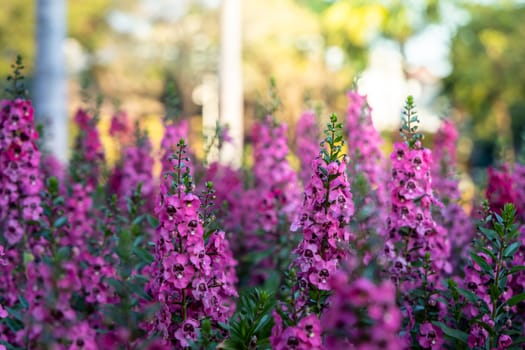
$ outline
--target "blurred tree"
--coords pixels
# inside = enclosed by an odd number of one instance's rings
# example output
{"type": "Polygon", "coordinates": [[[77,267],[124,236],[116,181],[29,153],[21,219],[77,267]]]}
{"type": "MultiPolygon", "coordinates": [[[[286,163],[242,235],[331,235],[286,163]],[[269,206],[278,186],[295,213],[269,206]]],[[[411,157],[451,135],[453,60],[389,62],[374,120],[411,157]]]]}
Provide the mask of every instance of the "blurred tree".
{"type": "Polygon", "coordinates": [[[14,1],[2,1],[0,16],[0,69],[1,81],[11,71],[10,65],[14,60],[17,54],[21,54],[27,64],[26,67],[26,73],[31,71],[35,48],[33,39],[35,24],[34,16],[35,17],[33,0],[18,0],[14,1]]]}
{"type": "Polygon", "coordinates": [[[106,19],[109,11],[114,4],[111,0],[91,0],[87,1],[68,1],[68,36],[77,40],[88,52],[92,53],[103,45],[106,37],[108,35],[109,27],[106,19]]]}
{"type": "Polygon", "coordinates": [[[327,45],[335,45],[343,49],[347,55],[347,63],[353,66],[358,71],[363,70],[368,62],[367,58],[368,50],[375,40],[380,37],[390,39],[398,44],[405,64],[406,62],[405,44],[412,37],[423,30],[430,24],[438,22],[446,17],[446,4],[454,4],[449,0],[393,0],[377,1],[357,0],[319,1],[323,6],[314,6],[315,1],[305,0],[295,0],[306,5],[316,11],[320,12],[323,32],[327,45]]]}
{"type": "Polygon", "coordinates": [[[525,15],[525,5],[518,5],[508,1],[506,5],[479,6],[468,6],[471,19],[467,24],[459,29],[453,41],[451,58],[454,70],[445,81],[444,94],[449,95],[453,105],[458,107],[458,111],[472,116],[474,125],[473,130],[474,136],[484,143],[492,143],[497,140],[499,149],[505,148],[504,157],[508,160],[513,160],[513,139],[517,141],[525,123],[525,113],[523,113],[523,102],[525,98],[525,71],[522,66],[525,55],[525,23],[522,19],[525,15]]]}

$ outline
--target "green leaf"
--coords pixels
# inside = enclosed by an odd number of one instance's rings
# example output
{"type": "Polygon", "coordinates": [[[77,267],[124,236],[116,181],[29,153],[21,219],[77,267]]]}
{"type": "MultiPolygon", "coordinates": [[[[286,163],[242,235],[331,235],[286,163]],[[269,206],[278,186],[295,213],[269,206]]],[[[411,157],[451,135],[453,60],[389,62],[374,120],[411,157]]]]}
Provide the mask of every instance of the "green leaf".
{"type": "Polygon", "coordinates": [[[19,321],[9,317],[5,318],[4,317],[3,322],[15,333],[16,333],[20,330],[23,329],[23,323],[19,321]]]}
{"type": "Polygon", "coordinates": [[[486,305],[483,300],[479,298],[476,294],[469,290],[461,288],[457,288],[458,293],[462,296],[468,301],[473,304],[476,305],[478,301],[481,301],[486,305]]]}
{"type": "Polygon", "coordinates": [[[485,235],[490,242],[497,240],[498,236],[497,237],[496,231],[481,226],[480,228],[479,226],[479,231],[485,235]]]}
{"type": "Polygon", "coordinates": [[[24,318],[22,313],[21,313],[19,309],[15,309],[7,307],[5,309],[7,310],[8,314],[8,315],[17,320],[23,322],[24,318]]]}
{"type": "Polygon", "coordinates": [[[58,218],[57,218],[53,224],[53,227],[58,228],[62,227],[63,226],[67,223],[68,220],[66,216],[62,216],[58,218]]]}
{"type": "Polygon", "coordinates": [[[52,201],[54,207],[63,205],[65,201],[64,202],[64,197],[60,196],[58,197],[57,197],[52,201]]]}
{"type": "Polygon", "coordinates": [[[132,225],[138,225],[143,221],[144,217],[144,215],[141,215],[137,217],[133,220],[132,225]]]}
{"type": "Polygon", "coordinates": [[[509,257],[513,256],[520,246],[520,242],[514,242],[505,248],[504,253],[504,257],[509,257]]]}
{"type": "Polygon", "coordinates": [[[49,177],[47,180],[47,187],[49,191],[51,194],[55,194],[58,193],[59,185],[58,180],[57,178],[53,176],[54,177],[49,177]]]}
{"type": "Polygon", "coordinates": [[[158,227],[159,223],[158,219],[148,214],[146,214],[146,218],[151,227],[155,229],[158,227]]]}
{"type": "Polygon", "coordinates": [[[487,262],[484,258],[478,255],[474,252],[473,251],[470,255],[473,261],[480,266],[483,272],[488,273],[491,277],[493,274],[493,270],[492,268],[487,262]]]}
{"type": "Polygon", "coordinates": [[[281,280],[281,276],[279,271],[275,270],[271,270],[268,274],[267,278],[264,284],[265,289],[274,292],[277,290],[280,284],[281,280]]]}
{"type": "Polygon", "coordinates": [[[507,274],[510,275],[518,272],[525,271],[525,266],[521,265],[517,266],[513,266],[513,267],[509,269],[507,274]]]}
{"type": "Polygon", "coordinates": [[[19,301],[21,306],[23,307],[21,308],[27,309],[29,305],[28,306],[28,302],[27,300],[23,295],[19,295],[18,298],[19,301]]]}
{"type": "Polygon", "coordinates": [[[69,257],[70,252],[70,248],[68,246],[64,246],[60,248],[59,248],[56,254],[55,258],[57,262],[60,262],[64,260],[69,257]]]}
{"type": "Polygon", "coordinates": [[[145,249],[140,247],[134,247],[133,251],[135,255],[139,258],[141,262],[143,262],[147,264],[151,264],[154,260],[154,256],[145,249]]]}
{"type": "Polygon", "coordinates": [[[106,281],[106,283],[114,289],[119,296],[121,296],[125,295],[125,288],[122,282],[122,281],[112,278],[108,278],[104,280],[106,281]]]}
{"type": "Polygon", "coordinates": [[[23,350],[22,348],[16,347],[10,344],[5,341],[0,339],[0,345],[4,345],[7,349],[8,350],[23,350]]]}
{"type": "Polygon", "coordinates": [[[497,258],[495,254],[489,249],[485,247],[481,248],[481,251],[486,254],[494,260],[498,259],[497,258]]]}
{"type": "Polygon", "coordinates": [[[436,321],[431,322],[437,326],[441,328],[441,329],[445,335],[451,338],[459,341],[465,344],[467,344],[469,335],[461,330],[453,329],[445,325],[444,323],[436,321]]]}
{"type": "Polygon", "coordinates": [[[513,306],[525,300],[525,293],[521,293],[516,295],[515,295],[509,299],[508,299],[506,303],[510,306],[513,306]]]}

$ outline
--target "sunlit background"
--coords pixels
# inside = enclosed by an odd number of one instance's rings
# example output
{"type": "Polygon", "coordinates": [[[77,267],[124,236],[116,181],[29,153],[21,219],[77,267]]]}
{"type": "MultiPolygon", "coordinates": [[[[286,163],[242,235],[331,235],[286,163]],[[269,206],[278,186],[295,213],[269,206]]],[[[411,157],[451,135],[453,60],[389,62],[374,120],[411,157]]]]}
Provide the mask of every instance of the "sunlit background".
{"type": "MultiPolygon", "coordinates": [[[[132,118],[139,118],[157,141],[161,136],[160,117],[164,112],[161,102],[168,81],[175,82],[181,101],[181,116],[191,120],[192,130],[191,143],[201,148],[204,118],[217,118],[221,112],[221,92],[228,94],[229,83],[233,87],[238,83],[221,77],[221,42],[237,43],[242,51],[241,79],[244,133],[268,102],[269,79],[274,77],[282,106],[277,113],[278,119],[293,125],[305,108],[320,108],[322,121],[331,111],[344,115],[347,101],[345,93],[357,80],[360,91],[367,94],[374,111],[374,122],[388,141],[397,137],[400,110],[407,94],[413,95],[417,103],[428,142],[444,116],[456,120],[461,133],[458,149],[462,172],[470,174],[501,159],[512,160],[520,157],[525,119],[525,8],[524,1],[394,0],[371,1],[345,0],[238,0],[241,36],[225,36],[224,4],[228,0],[74,0],[67,2],[67,33],[63,48],[67,70],[67,105],[70,116],[81,103],[80,83],[87,78],[95,91],[103,96],[101,130],[106,131],[109,118],[118,108],[126,110],[132,118]]],[[[36,60],[37,8],[34,0],[3,0],[0,15],[0,74],[6,76],[17,52],[25,58],[27,79],[31,84],[36,60]]],[[[251,141],[245,135],[245,145],[251,141]]]]}

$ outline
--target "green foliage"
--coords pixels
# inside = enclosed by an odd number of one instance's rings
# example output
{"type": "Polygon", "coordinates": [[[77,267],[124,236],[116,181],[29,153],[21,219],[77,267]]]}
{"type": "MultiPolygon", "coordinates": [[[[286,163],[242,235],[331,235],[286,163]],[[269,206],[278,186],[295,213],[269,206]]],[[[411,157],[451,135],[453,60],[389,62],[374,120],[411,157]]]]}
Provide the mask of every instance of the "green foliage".
{"type": "Polygon", "coordinates": [[[7,81],[11,83],[12,86],[5,89],[8,94],[11,95],[11,99],[22,98],[27,95],[27,91],[24,85],[24,77],[22,74],[22,70],[25,68],[23,64],[22,56],[18,53],[15,63],[11,65],[12,69],[12,74],[7,76],[7,81]]]}
{"type": "Polygon", "coordinates": [[[268,82],[267,97],[259,97],[256,114],[257,114],[259,118],[263,118],[267,116],[271,116],[274,117],[277,111],[279,111],[282,107],[282,102],[279,96],[277,87],[277,83],[275,77],[271,77],[268,82]]]}
{"type": "Polygon", "coordinates": [[[230,336],[224,343],[222,348],[228,350],[238,350],[245,349],[247,350],[266,349],[270,348],[269,339],[274,322],[273,317],[271,313],[275,306],[275,296],[267,291],[259,289],[253,289],[245,292],[240,296],[237,310],[230,323],[229,328],[230,336]]]}
{"type": "Polygon", "coordinates": [[[77,40],[89,52],[93,52],[104,43],[105,37],[107,37],[109,29],[107,22],[107,14],[114,2],[107,0],[92,0],[88,1],[68,1],[68,35],[77,40]]]}
{"type": "Polygon", "coordinates": [[[401,117],[402,121],[402,125],[400,129],[400,133],[403,138],[410,148],[414,148],[417,141],[421,140],[424,136],[420,133],[417,133],[418,125],[420,121],[416,110],[415,109],[415,104],[412,96],[408,96],[406,100],[403,112],[401,117]]]}
{"type": "Polygon", "coordinates": [[[326,124],[326,127],[324,131],[325,139],[320,143],[321,149],[321,155],[324,161],[328,164],[335,161],[339,161],[346,156],[341,153],[344,142],[342,132],[343,128],[342,123],[338,122],[337,114],[332,113],[330,116],[330,122],[326,124]]]}
{"type": "Polygon", "coordinates": [[[504,334],[511,335],[519,334],[520,330],[516,329],[518,322],[513,322],[513,313],[509,312],[511,307],[521,304],[525,299],[525,293],[516,294],[506,300],[504,296],[508,288],[507,284],[510,276],[525,270],[525,266],[513,265],[513,255],[520,246],[519,239],[518,223],[516,223],[516,210],[513,204],[506,204],[500,214],[486,210],[486,215],[481,221],[478,231],[478,237],[473,244],[473,250],[470,254],[470,264],[480,266],[480,275],[491,276],[486,286],[490,302],[470,290],[459,288],[456,282],[449,280],[447,292],[442,293],[449,302],[449,318],[447,324],[435,322],[443,331],[449,342],[456,349],[467,349],[466,339],[473,324],[477,324],[486,329],[489,335],[486,343],[488,348],[493,348],[497,346],[499,336],[504,334]],[[478,315],[470,319],[465,317],[463,310],[466,305],[472,305],[479,310],[478,315]],[[481,318],[487,314],[490,321],[494,322],[494,326],[490,326],[481,318]]]}
{"type": "MultiPolygon", "coordinates": [[[[128,202],[127,213],[120,213],[115,195],[104,210],[106,219],[104,227],[109,224],[114,227],[114,234],[108,237],[104,241],[118,257],[116,264],[118,278],[110,278],[106,279],[107,284],[115,291],[119,298],[119,302],[114,304],[105,304],[102,308],[105,322],[129,329],[131,333],[131,339],[136,339],[145,335],[140,323],[151,318],[158,309],[158,305],[153,304],[140,311],[138,307],[146,301],[151,301],[151,297],[145,292],[145,286],[149,279],[140,273],[144,267],[153,263],[154,258],[147,245],[148,237],[146,229],[147,217],[140,214],[143,203],[141,196],[141,185],[139,184],[128,202]]],[[[108,255],[105,259],[112,259],[108,255]]]]}
{"type": "Polygon", "coordinates": [[[35,50],[34,38],[35,28],[35,7],[36,1],[30,0],[18,0],[14,1],[2,1],[2,11],[0,11],[0,76],[5,76],[9,71],[9,64],[17,53],[23,56],[29,64],[28,70],[30,73],[35,50]]]}
{"type": "Polygon", "coordinates": [[[498,142],[508,142],[513,140],[519,140],[520,134],[525,128],[525,117],[523,105],[525,98],[525,72],[522,65],[522,57],[525,57],[525,47],[523,39],[525,24],[521,19],[525,16],[525,5],[511,1],[503,3],[499,2],[489,5],[470,5],[466,7],[470,16],[470,21],[459,29],[452,42],[451,54],[452,72],[445,80],[445,87],[443,94],[449,96],[453,104],[467,113],[472,120],[474,138],[493,145],[498,138],[498,142]]]}
{"type": "Polygon", "coordinates": [[[175,80],[171,77],[167,77],[165,81],[164,92],[161,98],[161,102],[163,103],[165,111],[164,121],[173,121],[177,120],[181,116],[182,108],[182,102],[180,97],[180,93],[175,80]]]}

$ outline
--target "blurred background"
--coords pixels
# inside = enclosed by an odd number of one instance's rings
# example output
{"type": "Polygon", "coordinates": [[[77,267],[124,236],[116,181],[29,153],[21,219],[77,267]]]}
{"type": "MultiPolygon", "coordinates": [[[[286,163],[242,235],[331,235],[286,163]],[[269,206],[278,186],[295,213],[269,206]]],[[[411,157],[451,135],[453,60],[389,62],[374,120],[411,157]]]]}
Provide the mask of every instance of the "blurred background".
{"type": "Polygon", "coordinates": [[[319,108],[324,118],[332,111],[344,116],[347,102],[345,93],[358,77],[360,92],[367,94],[374,111],[374,123],[387,139],[397,138],[400,112],[406,95],[413,94],[419,109],[423,129],[430,134],[438,128],[442,117],[455,119],[461,135],[457,149],[463,171],[472,173],[501,159],[513,160],[518,158],[524,145],[522,135],[525,123],[525,1],[395,0],[91,0],[3,0],[0,15],[0,75],[6,76],[17,53],[23,54],[30,94],[36,94],[36,108],[54,99],[62,102],[65,118],[59,108],[48,112],[48,123],[56,122],[55,135],[60,134],[60,128],[82,103],[81,84],[87,77],[93,90],[105,97],[101,111],[101,131],[106,133],[111,115],[119,108],[127,111],[131,118],[140,118],[158,144],[162,131],[160,117],[165,113],[161,102],[171,81],[180,98],[181,117],[190,119],[192,130],[191,144],[201,144],[203,129],[215,119],[228,120],[248,145],[247,131],[260,110],[259,106],[268,103],[269,78],[274,77],[282,106],[277,113],[278,119],[290,124],[290,132],[304,108],[319,108]],[[66,86],[59,97],[48,97],[46,93],[58,91],[62,80],[66,86]],[[240,99],[241,108],[235,109],[236,98],[240,99]],[[233,106],[229,112],[225,106],[233,106]]]}

